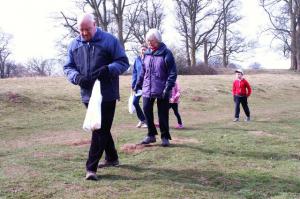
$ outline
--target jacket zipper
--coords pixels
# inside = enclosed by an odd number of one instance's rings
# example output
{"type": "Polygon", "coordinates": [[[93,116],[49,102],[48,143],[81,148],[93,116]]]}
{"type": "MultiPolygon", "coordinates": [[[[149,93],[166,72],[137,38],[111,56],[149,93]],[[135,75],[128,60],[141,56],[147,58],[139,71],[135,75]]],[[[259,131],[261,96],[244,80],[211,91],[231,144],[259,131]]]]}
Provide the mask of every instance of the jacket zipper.
{"type": "Polygon", "coordinates": [[[87,58],[87,63],[88,61],[87,65],[88,67],[87,71],[89,79],[91,79],[90,66],[90,44],[88,41],[87,45],[88,43],[88,49],[87,58]]]}
{"type": "Polygon", "coordinates": [[[150,90],[149,88],[150,94],[150,98],[152,98],[152,93],[151,89],[152,85],[151,82],[152,84],[152,79],[151,78],[152,74],[153,60],[154,59],[152,55],[150,59],[149,75],[149,81],[150,79],[149,84],[149,86],[150,90]]]}

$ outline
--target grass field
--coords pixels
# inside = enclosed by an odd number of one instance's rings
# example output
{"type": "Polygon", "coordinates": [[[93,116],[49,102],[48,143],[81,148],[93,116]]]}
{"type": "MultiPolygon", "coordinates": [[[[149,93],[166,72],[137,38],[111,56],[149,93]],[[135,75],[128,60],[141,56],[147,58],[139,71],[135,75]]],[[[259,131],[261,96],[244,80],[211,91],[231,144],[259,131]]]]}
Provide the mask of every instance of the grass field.
{"type": "MultiPolygon", "coordinates": [[[[233,122],[233,99],[230,92],[234,75],[202,76],[178,76],[182,91],[182,97],[179,108],[186,129],[180,130],[173,129],[176,123],[174,114],[170,113],[170,129],[173,139],[170,147],[164,148],[160,146],[160,140],[153,146],[130,151],[122,150],[124,146],[137,143],[145,136],[147,130],[135,128],[137,121],[136,115],[130,115],[127,110],[127,101],[130,89],[130,76],[122,76],[120,80],[121,94],[121,101],[117,103],[117,109],[112,131],[120,157],[121,167],[98,169],[100,180],[96,182],[85,181],[85,163],[88,151],[90,135],[82,130],[85,109],[80,100],[78,87],[71,85],[64,77],[0,79],[0,198],[168,198],[201,198],[206,199],[217,198],[250,198],[257,199],[261,198],[284,199],[300,198],[300,75],[290,72],[250,74],[246,77],[253,88],[253,95],[248,99],[252,117],[252,122],[233,122]]],[[[240,115],[244,117],[243,110],[240,115]]]]}

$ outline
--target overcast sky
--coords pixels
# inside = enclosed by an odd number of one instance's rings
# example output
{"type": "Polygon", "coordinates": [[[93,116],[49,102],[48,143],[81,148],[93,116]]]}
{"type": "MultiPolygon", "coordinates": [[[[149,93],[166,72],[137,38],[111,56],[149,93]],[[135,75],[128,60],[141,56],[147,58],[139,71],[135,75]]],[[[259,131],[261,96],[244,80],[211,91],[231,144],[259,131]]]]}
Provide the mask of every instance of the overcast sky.
{"type": "MultiPolygon", "coordinates": [[[[58,13],[61,11],[70,11],[70,8],[75,6],[72,0],[36,0],[16,1],[0,0],[0,28],[5,32],[13,34],[12,46],[11,46],[13,53],[10,57],[17,61],[24,62],[29,58],[34,57],[53,58],[56,54],[55,43],[61,36],[62,29],[58,28],[59,22],[55,22],[51,17],[54,13],[58,13]]],[[[241,13],[244,17],[240,25],[242,33],[249,38],[258,40],[260,48],[254,51],[252,54],[242,58],[243,62],[240,62],[244,68],[255,61],[261,63],[263,67],[270,68],[289,68],[289,61],[284,58],[280,53],[270,48],[270,37],[264,35],[260,35],[263,26],[267,24],[267,18],[262,9],[258,5],[258,0],[242,0],[243,6],[241,10],[241,13]]],[[[170,36],[174,34],[175,29],[167,28],[163,37],[168,45],[174,41],[174,37],[170,36]]],[[[177,21],[168,14],[165,23],[172,26],[177,21]]],[[[167,10],[169,11],[173,7],[168,6],[167,10]]]]}

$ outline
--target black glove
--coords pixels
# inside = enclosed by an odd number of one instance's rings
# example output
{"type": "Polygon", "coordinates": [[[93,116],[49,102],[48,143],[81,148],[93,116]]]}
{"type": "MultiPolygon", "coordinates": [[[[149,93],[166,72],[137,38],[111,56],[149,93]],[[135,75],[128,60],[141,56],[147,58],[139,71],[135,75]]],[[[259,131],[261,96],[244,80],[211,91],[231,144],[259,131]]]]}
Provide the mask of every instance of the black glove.
{"type": "Polygon", "coordinates": [[[134,90],[137,94],[138,90],[142,90],[142,87],[140,85],[136,85],[133,90],[134,90]]]}
{"type": "Polygon", "coordinates": [[[100,67],[99,74],[98,73],[98,78],[100,81],[106,79],[109,75],[109,70],[108,66],[105,65],[105,66],[100,67]]]}
{"type": "Polygon", "coordinates": [[[85,88],[87,89],[92,87],[93,85],[91,81],[83,75],[79,74],[78,74],[75,79],[75,83],[79,85],[80,87],[85,88]]]}
{"type": "Polygon", "coordinates": [[[169,99],[171,96],[171,89],[168,87],[166,87],[163,92],[162,94],[162,98],[165,99],[169,99]]]}

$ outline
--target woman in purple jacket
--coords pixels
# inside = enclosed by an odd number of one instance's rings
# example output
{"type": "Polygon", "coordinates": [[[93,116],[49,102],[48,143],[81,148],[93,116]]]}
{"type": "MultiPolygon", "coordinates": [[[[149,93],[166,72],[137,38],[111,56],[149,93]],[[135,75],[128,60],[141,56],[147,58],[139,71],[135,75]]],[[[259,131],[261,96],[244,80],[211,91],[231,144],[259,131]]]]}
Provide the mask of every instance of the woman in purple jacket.
{"type": "Polygon", "coordinates": [[[160,126],[159,126],[161,134],[162,146],[169,146],[171,138],[169,131],[169,100],[171,93],[172,88],[175,84],[177,73],[175,61],[172,53],[166,46],[162,41],[161,34],[157,29],[150,29],[146,35],[146,41],[148,45],[149,49],[145,53],[144,58],[144,62],[140,76],[134,90],[137,91],[142,89],[143,101],[143,108],[145,115],[148,127],[148,133],[146,137],[142,140],[141,144],[147,144],[157,142],[155,137],[158,133],[154,123],[153,108],[155,100],[157,100],[158,115],[159,121],[160,126]]]}

